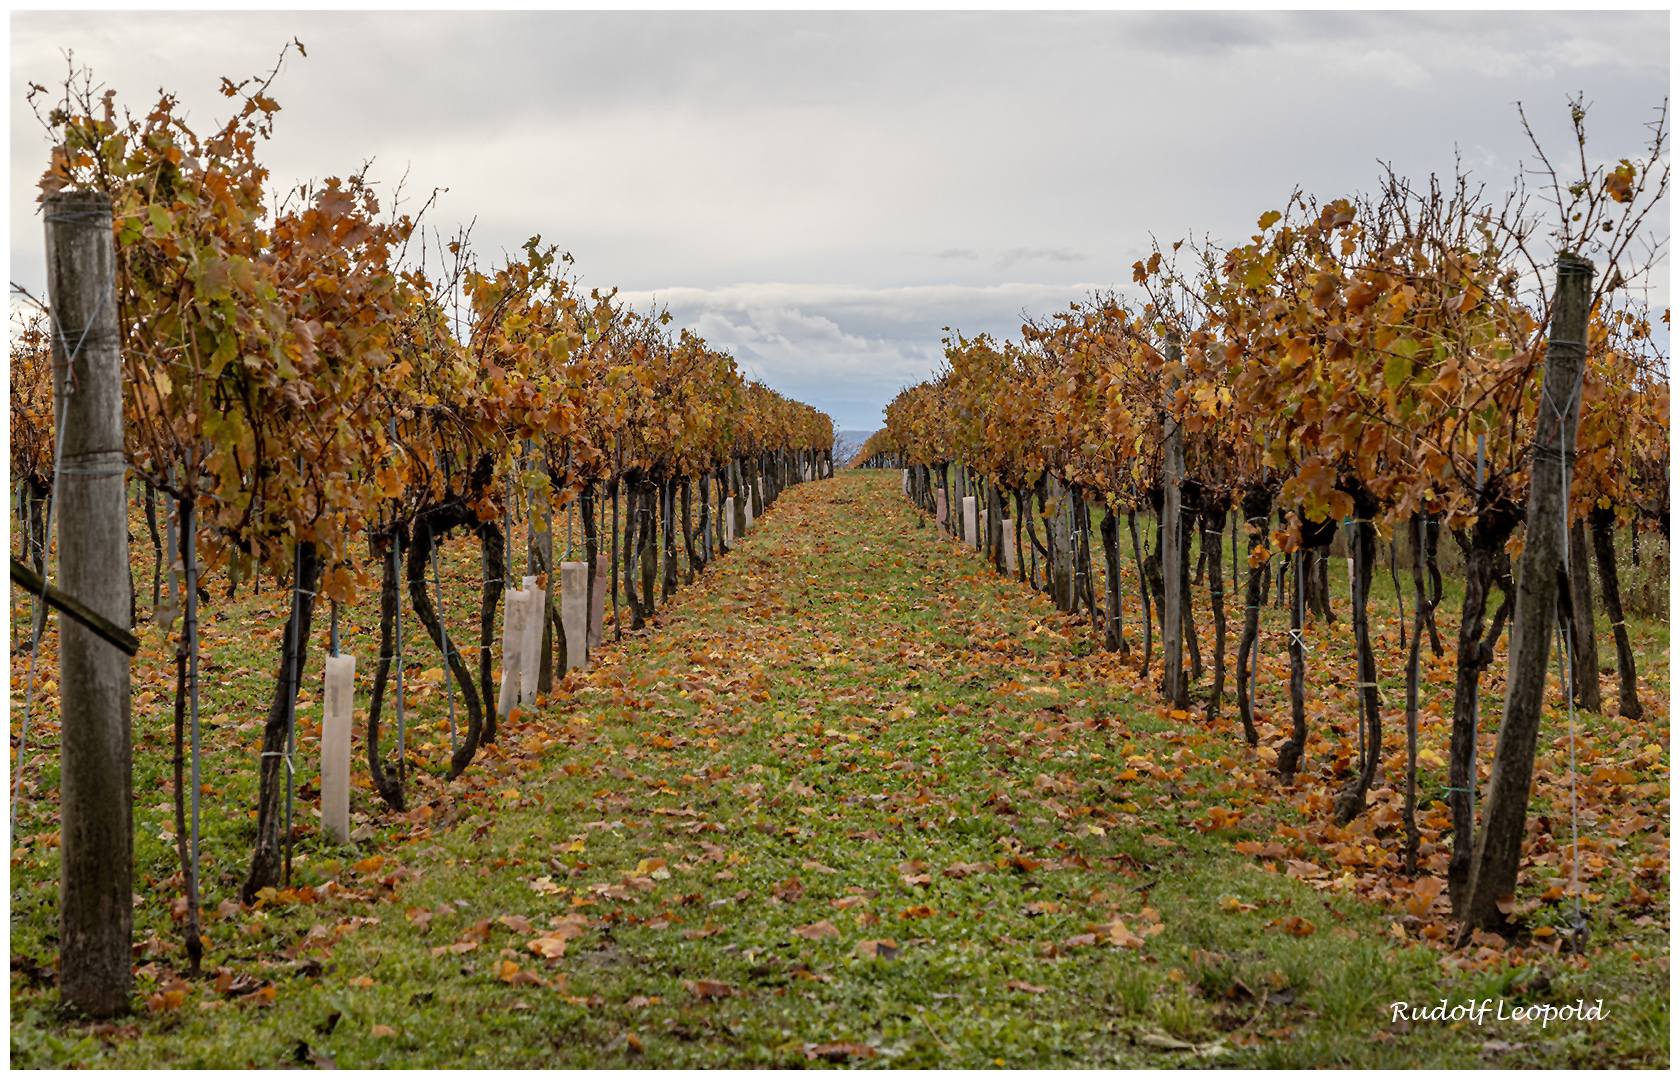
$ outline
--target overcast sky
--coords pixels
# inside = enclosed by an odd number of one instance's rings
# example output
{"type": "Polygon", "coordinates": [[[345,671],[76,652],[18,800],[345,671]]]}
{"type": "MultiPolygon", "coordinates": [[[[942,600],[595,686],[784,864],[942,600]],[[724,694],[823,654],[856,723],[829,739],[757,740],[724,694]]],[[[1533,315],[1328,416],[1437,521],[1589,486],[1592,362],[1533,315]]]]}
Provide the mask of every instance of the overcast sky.
{"type": "Polygon", "coordinates": [[[1152,238],[1240,241],[1297,186],[1325,198],[1372,190],[1382,161],[1413,177],[1452,172],[1455,149],[1474,176],[1502,191],[1529,155],[1514,104],[1520,99],[1549,149],[1568,147],[1566,95],[1583,90],[1591,104],[1588,153],[1609,160],[1638,154],[1670,85],[1668,12],[1593,13],[695,12],[607,13],[12,13],[10,280],[39,290],[43,274],[35,188],[49,145],[22,98],[28,82],[61,83],[68,49],[137,113],[163,88],[180,95],[201,133],[226,114],[218,79],[266,72],[285,41],[302,39],[272,90],[283,108],[264,156],[278,185],[356,171],[369,157],[385,192],[406,172],[412,209],[435,187],[449,188],[427,220],[447,232],[475,218],[474,246],[489,258],[537,233],[572,253],[585,286],[617,286],[640,304],[657,300],[767,384],[829,412],[840,428],[874,429],[887,400],[937,366],[944,326],[1016,337],[1022,312],[1045,315],[1096,289],[1125,288],[1152,238]]]}

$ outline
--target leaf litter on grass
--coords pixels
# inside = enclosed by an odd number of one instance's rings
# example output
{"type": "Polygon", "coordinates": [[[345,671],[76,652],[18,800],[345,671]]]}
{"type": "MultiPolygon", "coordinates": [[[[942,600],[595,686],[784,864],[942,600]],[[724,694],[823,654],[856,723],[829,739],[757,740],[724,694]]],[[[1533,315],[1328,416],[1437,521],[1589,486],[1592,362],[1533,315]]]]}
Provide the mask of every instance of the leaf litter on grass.
{"type": "MultiPolygon", "coordinates": [[[[1438,868],[1412,882],[1397,875],[1395,792],[1380,786],[1367,813],[1342,830],[1328,816],[1329,779],[1347,741],[1325,725],[1349,699],[1333,688],[1316,702],[1314,753],[1325,769],[1284,790],[1267,771],[1267,751],[1283,734],[1265,723],[1259,753],[1186,713],[1158,708],[1134,660],[1072,648],[1090,629],[915,522],[890,476],[849,474],[785,492],[752,535],[664,606],[650,629],[605,646],[534,708],[511,719],[466,775],[447,785],[422,771],[411,776],[410,811],[398,815],[358,790],[365,841],[337,849],[306,828],[294,887],[229,910],[226,877],[248,857],[236,830],[210,847],[205,925],[218,971],[270,979],[264,990],[302,1015],[357,1009],[334,1033],[216,1040],[187,1023],[93,1050],[105,1064],[199,1060],[277,1063],[302,1039],[341,1064],[621,1062],[633,1010],[639,1059],[651,1065],[838,1063],[851,1059],[949,1066],[1147,1063],[1224,1038],[1258,1063],[1312,1060],[1475,1064],[1475,1049],[1423,1028],[1392,1038],[1376,1004],[1341,1028],[1325,1022],[1326,970],[1356,967],[1376,998],[1427,998],[1474,981],[1541,971],[1557,994],[1605,977],[1634,997],[1666,967],[1666,845],[1666,731],[1626,732],[1616,750],[1583,758],[1588,802],[1605,816],[1579,867],[1598,895],[1618,897],[1639,942],[1603,940],[1596,955],[1571,956],[1559,933],[1452,948],[1444,933],[1438,868]],[[536,1033],[561,1024],[563,1045],[536,1033]]],[[[177,975],[181,952],[167,905],[136,907],[142,988],[182,1016],[216,1002],[177,975]]],[[[236,721],[211,734],[211,769],[231,806],[251,805],[248,720],[267,698],[259,676],[244,700],[214,703],[236,721]]],[[[440,770],[449,748],[442,683],[412,678],[411,748],[440,770]]],[[[452,627],[474,625],[476,551],[446,545],[445,609],[452,627]]],[[[169,849],[144,837],[137,846],[137,884],[169,892],[169,849]]],[[[49,880],[45,839],[14,851],[14,880],[49,880]]],[[[35,910],[13,942],[39,961],[51,925],[35,910]]],[[[1567,883],[1571,867],[1536,835],[1533,872],[1567,883]]],[[[1655,1042],[1621,1039],[1613,1060],[1657,1062],[1655,1042]]],[[[152,631],[135,671],[161,672],[168,644],[152,631]]],[[[161,677],[154,698],[135,726],[150,733],[168,710],[161,677]]],[[[48,991],[14,973],[14,1016],[48,991]]],[[[239,654],[231,641],[224,662],[262,673],[267,653],[239,654]]],[[[1541,920],[1561,907],[1549,892],[1522,899],[1541,920]]],[[[1561,1064],[1593,1043],[1535,1054],[1561,1064]]],[[[1425,721],[1425,738],[1445,739],[1438,713],[1425,721]]],[[[304,744],[319,732],[299,711],[304,744]]],[[[436,663],[418,642],[409,661],[436,663]]],[[[275,611],[273,591],[249,605],[275,611]]]]}

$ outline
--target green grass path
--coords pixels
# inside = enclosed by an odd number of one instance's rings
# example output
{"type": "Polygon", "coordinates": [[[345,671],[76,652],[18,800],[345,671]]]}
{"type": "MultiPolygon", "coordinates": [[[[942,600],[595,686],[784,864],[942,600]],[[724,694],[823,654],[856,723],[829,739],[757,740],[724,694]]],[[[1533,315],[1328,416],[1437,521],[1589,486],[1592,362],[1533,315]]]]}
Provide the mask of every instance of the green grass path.
{"type": "MultiPolygon", "coordinates": [[[[152,882],[136,911],[141,1000],[131,1021],[94,1027],[57,1018],[49,980],[56,851],[26,847],[12,853],[12,1065],[225,1067],[336,1063],[340,1067],[1150,1067],[1195,1066],[1510,1067],[1668,1065],[1666,916],[1642,929],[1621,918],[1597,954],[1571,961],[1534,947],[1448,953],[1419,939],[1418,922],[1343,881],[1288,875],[1297,847],[1264,863],[1232,849],[1307,820],[1234,734],[1229,705],[1219,730],[1166,714],[1139,690],[1137,675],[1026,587],[994,577],[973,554],[937,537],[900,498],[896,473],[854,473],[789,490],[735,551],[674,597],[650,630],[603,650],[594,669],[515,722],[459,782],[416,784],[407,816],[391,814],[359,787],[354,806],[368,839],[337,848],[312,832],[302,843],[294,887],[244,911],[229,901],[248,852],[251,727],[236,718],[211,736],[227,821],[207,829],[210,978],[183,981],[158,812],[139,812],[137,874],[152,882]],[[1605,1021],[1392,1024],[1388,1004],[1470,996],[1522,1006],[1604,998],[1605,1021]]],[[[166,757],[154,741],[168,714],[165,699],[136,713],[139,800],[149,806],[166,757]]],[[[414,741],[441,766],[440,692],[420,690],[414,741]]],[[[217,651],[222,669],[268,670],[272,643],[234,639],[217,651]]]]}

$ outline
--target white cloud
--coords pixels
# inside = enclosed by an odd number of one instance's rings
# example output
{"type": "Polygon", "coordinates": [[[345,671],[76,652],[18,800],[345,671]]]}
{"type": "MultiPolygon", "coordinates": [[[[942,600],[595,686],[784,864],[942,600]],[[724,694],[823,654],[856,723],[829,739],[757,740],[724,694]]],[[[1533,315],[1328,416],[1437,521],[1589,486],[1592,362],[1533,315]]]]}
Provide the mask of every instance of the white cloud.
{"type": "Polygon", "coordinates": [[[180,94],[200,130],[227,111],[216,82],[267,70],[283,41],[302,37],[310,56],[290,59],[274,90],[283,108],[263,153],[277,186],[357,169],[369,157],[387,190],[407,169],[411,197],[448,187],[430,220],[446,232],[476,217],[475,244],[490,259],[536,233],[574,254],[585,284],[658,294],[684,320],[786,392],[830,402],[842,426],[871,427],[880,404],[939,362],[940,326],[1015,336],[1021,311],[1048,313],[1096,286],[1124,283],[1154,237],[1238,240],[1296,187],[1330,198],[1374,188],[1380,160],[1419,180],[1452,172],[1454,149],[1497,192],[1531,154],[1512,104],[1521,99],[1546,146],[1570,146],[1564,95],[1583,88],[1592,102],[1590,152],[1613,160],[1637,150],[1669,85],[1669,13],[1645,12],[935,12],[144,12],[16,11],[11,18],[11,279],[39,289],[42,258],[32,197],[48,148],[18,89],[62,77],[67,47],[138,112],[162,85],[180,94]]]}
{"type": "Polygon", "coordinates": [[[1010,283],[988,286],[931,285],[878,288],[852,285],[777,283],[744,284],[710,289],[684,287],[619,294],[638,309],[668,308],[678,323],[693,327],[712,347],[732,353],[745,374],[828,412],[840,428],[870,429],[880,424],[880,410],[901,387],[925,380],[942,361],[946,325],[972,336],[983,331],[999,337],[1018,336],[1021,313],[1041,314],[1107,285],[1010,283]]]}

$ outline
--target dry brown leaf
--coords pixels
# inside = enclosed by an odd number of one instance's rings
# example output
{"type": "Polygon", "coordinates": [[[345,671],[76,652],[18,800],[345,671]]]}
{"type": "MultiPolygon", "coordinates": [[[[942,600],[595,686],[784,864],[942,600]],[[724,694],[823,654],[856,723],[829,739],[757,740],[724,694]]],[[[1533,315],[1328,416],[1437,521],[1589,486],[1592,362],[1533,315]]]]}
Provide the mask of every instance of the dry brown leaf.
{"type": "Polygon", "coordinates": [[[844,1060],[848,1055],[869,1059],[877,1056],[877,1051],[867,1044],[855,1043],[825,1043],[808,1048],[805,1052],[808,1060],[814,1060],[819,1057],[836,1062],[844,1060]]]}
{"type": "Polygon", "coordinates": [[[840,936],[839,930],[829,921],[824,919],[805,926],[796,927],[793,932],[798,936],[810,940],[818,940],[823,938],[840,936]]]}
{"type": "Polygon", "coordinates": [[[986,872],[992,868],[988,864],[979,862],[965,862],[957,861],[942,872],[942,876],[959,879],[986,872]]]}

